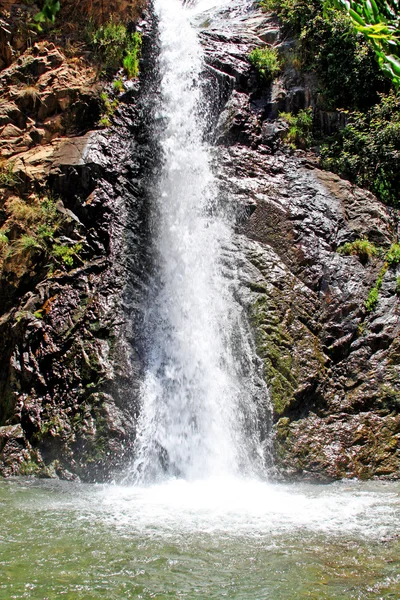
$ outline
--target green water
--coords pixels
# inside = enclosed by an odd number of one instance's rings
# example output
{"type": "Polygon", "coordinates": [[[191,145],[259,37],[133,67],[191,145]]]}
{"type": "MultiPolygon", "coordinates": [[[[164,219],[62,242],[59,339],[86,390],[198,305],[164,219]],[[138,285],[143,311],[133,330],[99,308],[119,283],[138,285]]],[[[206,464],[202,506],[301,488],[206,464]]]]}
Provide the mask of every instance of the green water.
{"type": "Polygon", "coordinates": [[[307,598],[324,599],[356,599],[400,598],[400,541],[396,535],[400,521],[399,485],[361,484],[357,483],[329,486],[272,486],[242,482],[193,485],[177,482],[140,491],[136,489],[23,480],[0,481],[0,598],[62,599],[190,599],[223,598],[242,600],[307,598]]]}

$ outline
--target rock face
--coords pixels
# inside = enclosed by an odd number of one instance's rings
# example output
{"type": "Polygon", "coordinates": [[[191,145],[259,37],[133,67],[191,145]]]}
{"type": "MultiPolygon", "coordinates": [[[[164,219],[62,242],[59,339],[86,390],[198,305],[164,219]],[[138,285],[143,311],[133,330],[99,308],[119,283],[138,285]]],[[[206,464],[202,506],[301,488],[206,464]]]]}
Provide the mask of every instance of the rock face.
{"type": "Polygon", "coordinates": [[[242,279],[248,290],[246,302],[254,327],[258,352],[264,363],[265,378],[269,384],[275,419],[274,436],[276,466],[281,475],[326,480],[344,477],[370,477],[397,478],[400,473],[400,306],[396,283],[399,268],[389,268],[384,278],[377,308],[369,315],[365,309],[365,301],[384,263],[384,258],[375,258],[362,265],[358,257],[338,255],[337,248],[346,242],[365,237],[386,250],[397,239],[396,216],[371,195],[332,174],[318,170],[315,158],[301,152],[291,153],[279,141],[284,125],[277,117],[277,108],[294,110],[312,102],[312,89],[303,88],[299,107],[299,89],[293,86],[293,76],[286,72],[271,87],[259,85],[246,62],[247,53],[264,40],[273,40],[284,53],[274,21],[263,14],[243,11],[228,21],[216,20],[202,36],[210,64],[210,77],[218,67],[218,79],[231,87],[216,128],[218,170],[222,193],[238,207],[237,243],[243,254],[242,279]],[[232,53],[232,42],[239,51],[232,53]]]}
{"type": "MultiPolygon", "coordinates": [[[[3,188],[1,231],[7,233],[9,245],[2,255],[0,341],[0,475],[35,474],[39,476],[104,480],[128,460],[135,429],[137,387],[140,377],[139,347],[133,344],[140,297],[145,286],[145,266],[148,243],[145,205],[147,184],[144,177],[153,158],[147,135],[149,84],[137,83],[120,97],[113,127],[103,131],[96,129],[75,137],[71,134],[91,128],[99,116],[98,94],[89,74],[70,66],[57,48],[41,45],[27,53],[0,74],[8,86],[8,97],[2,107],[4,117],[2,135],[4,154],[12,154],[12,184],[3,188]],[[37,79],[37,99],[21,96],[16,79],[22,77],[26,70],[37,79]],[[20,127],[23,134],[11,143],[5,132],[10,135],[20,127]],[[36,239],[36,245],[22,246],[23,236],[36,239]],[[43,238],[43,226],[48,227],[50,240],[43,238]],[[41,130],[41,135],[33,140],[32,132],[41,130]],[[29,236],[21,229],[24,222],[28,229],[29,236]]],[[[154,37],[150,20],[141,24],[145,34],[143,57],[149,71],[153,68],[149,39],[154,37]]]]}

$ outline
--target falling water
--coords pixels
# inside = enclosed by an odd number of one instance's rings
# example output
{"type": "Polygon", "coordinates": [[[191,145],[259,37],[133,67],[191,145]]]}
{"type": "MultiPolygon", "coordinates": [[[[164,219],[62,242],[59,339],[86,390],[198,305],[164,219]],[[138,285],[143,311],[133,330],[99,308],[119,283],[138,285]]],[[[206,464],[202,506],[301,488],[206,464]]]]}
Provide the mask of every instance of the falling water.
{"type": "Polygon", "coordinates": [[[195,30],[190,23],[190,10],[182,5],[180,0],[156,0],[155,7],[159,19],[161,88],[158,115],[163,161],[157,185],[153,218],[156,269],[146,318],[147,370],[142,389],[142,406],[138,429],[136,459],[133,471],[136,481],[156,481],[166,475],[192,479],[224,474],[253,474],[262,470],[263,452],[257,425],[257,403],[264,402],[268,391],[260,383],[256,367],[257,362],[243,309],[235,299],[237,280],[235,273],[235,250],[232,238],[232,224],[218,203],[218,189],[210,166],[211,150],[204,141],[204,102],[201,85],[204,67],[202,50],[195,30]]]}

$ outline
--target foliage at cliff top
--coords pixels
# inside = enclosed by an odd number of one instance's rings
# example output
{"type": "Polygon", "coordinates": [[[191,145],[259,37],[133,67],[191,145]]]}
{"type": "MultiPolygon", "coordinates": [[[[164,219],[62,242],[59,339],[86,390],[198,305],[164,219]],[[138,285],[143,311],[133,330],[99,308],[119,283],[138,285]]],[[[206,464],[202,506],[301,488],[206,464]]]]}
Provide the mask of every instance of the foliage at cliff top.
{"type": "Polygon", "coordinates": [[[323,0],[261,0],[261,6],[266,9],[275,11],[278,15],[284,30],[297,38],[296,52],[302,71],[313,71],[317,75],[319,87],[319,104],[329,110],[339,108],[352,110],[368,108],[378,100],[378,92],[389,91],[390,85],[380,69],[373,50],[364,37],[355,30],[350,17],[335,8],[326,6],[323,0]]]}
{"type": "Polygon", "coordinates": [[[93,24],[89,24],[87,31],[87,35],[89,44],[98,54],[101,61],[103,62],[106,73],[113,73],[123,65],[126,75],[130,78],[134,78],[138,76],[139,72],[139,61],[142,42],[141,36],[138,32],[130,33],[124,24],[111,20],[97,29],[93,24]]]}
{"type": "Polygon", "coordinates": [[[348,115],[348,125],[336,134],[329,144],[322,146],[321,151],[322,164],[324,168],[335,172],[355,183],[370,190],[386,203],[395,206],[400,206],[400,94],[394,92],[381,97],[381,101],[366,112],[355,112],[348,115]]]}
{"type": "Polygon", "coordinates": [[[345,10],[349,15],[353,23],[354,28],[359,32],[363,34],[373,47],[381,67],[385,74],[389,76],[396,87],[400,86],[400,29],[399,6],[398,0],[332,0],[334,5],[345,10]]]}

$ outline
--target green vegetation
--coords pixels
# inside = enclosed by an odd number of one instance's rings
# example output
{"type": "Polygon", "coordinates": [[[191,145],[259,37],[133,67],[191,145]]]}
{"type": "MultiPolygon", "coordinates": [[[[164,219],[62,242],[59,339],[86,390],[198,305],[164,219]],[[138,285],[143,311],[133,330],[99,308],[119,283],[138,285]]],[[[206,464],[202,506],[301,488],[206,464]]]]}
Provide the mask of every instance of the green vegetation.
{"type": "Polygon", "coordinates": [[[138,77],[139,73],[139,61],[142,43],[141,35],[136,31],[135,33],[131,35],[130,41],[126,50],[126,55],[123,60],[123,66],[126,74],[128,78],[132,79],[138,77]]]}
{"type": "Polygon", "coordinates": [[[78,255],[82,248],[82,244],[78,243],[71,247],[64,245],[58,244],[54,244],[51,249],[51,255],[61,260],[65,265],[72,268],[74,264],[74,260],[79,259],[78,255]]]}
{"type": "Polygon", "coordinates": [[[111,120],[115,112],[118,107],[119,103],[118,99],[111,100],[106,92],[101,92],[100,97],[102,109],[101,113],[102,115],[99,121],[99,125],[106,127],[111,127],[111,120]]]}
{"type": "Polygon", "coordinates": [[[19,182],[19,178],[14,174],[14,163],[10,162],[2,161],[0,164],[0,186],[12,188],[16,186],[19,182]]]}
{"type": "Polygon", "coordinates": [[[298,40],[295,51],[299,65],[305,71],[310,70],[317,74],[319,85],[319,105],[328,110],[339,108],[351,110],[369,107],[377,100],[379,91],[384,92],[387,88],[384,77],[375,58],[375,53],[363,36],[356,32],[349,16],[334,8],[327,7],[323,0],[262,0],[261,5],[267,10],[274,10],[278,15],[285,33],[295,36],[298,40]]]}
{"type": "Polygon", "coordinates": [[[138,76],[139,72],[139,61],[142,42],[141,35],[137,32],[133,33],[129,33],[125,25],[121,23],[116,23],[112,20],[96,29],[91,23],[87,30],[89,45],[94,48],[103,64],[106,74],[113,73],[123,66],[126,74],[130,78],[134,78],[138,76]]]}
{"type": "MultiPolygon", "coordinates": [[[[380,290],[382,286],[384,276],[390,267],[396,267],[400,262],[400,244],[397,243],[392,244],[385,257],[385,262],[378,276],[378,278],[374,286],[369,293],[368,297],[365,303],[365,307],[368,313],[373,311],[376,307],[378,302],[379,294],[380,290]]],[[[399,292],[399,278],[397,278],[396,283],[396,294],[400,293],[399,292]]]]}
{"type": "Polygon", "coordinates": [[[286,121],[289,125],[289,129],[283,139],[293,148],[298,148],[307,149],[312,143],[312,132],[313,122],[312,109],[307,109],[305,110],[300,110],[296,116],[290,113],[280,113],[280,118],[286,121]]]}
{"type": "Polygon", "coordinates": [[[395,267],[399,264],[400,264],[400,243],[396,243],[391,246],[391,247],[389,251],[386,256],[386,261],[390,267],[395,267]]]}
{"type": "Polygon", "coordinates": [[[400,26],[399,7],[398,0],[334,0],[334,5],[345,10],[351,19],[355,30],[363,34],[372,46],[376,54],[380,66],[386,75],[391,78],[393,83],[397,88],[400,84],[400,41],[399,36],[400,26]]]}
{"type": "Polygon", "coordinates": [[[16,250],[24,251],[28,251],[32,250],[40,251],[44,249],[43,245],[37,237],[32,236],[28,234],[23,234],[19,239],[15,241],[13,245],[16,250]]]}
{"type": "Polygon", "coordinates": [[[373,257],[379,255],[379,249],[375,245],[364,238],[358,239],[352,242],[348,242],[338,248],[337,251],[339,254],[346,255],[351,255],[358,256],[361,262],[365,263],[373,257]]]}
{"type": "Polygon", "coordinates": [[[278,74],[280,70],[280,62],[276,48],[267,47],[261,48],[256,48],[250,52],[249,57],[250,62],[257,70],[262,79],[267,82],[271,82],[278,74]]]}
{"type": "Polygon", "coordinates": [[[115,80],[114,80],[112,85],[114,92],[116,92],[118,94],[122,93],[125,89],[122,79],[117,79],[115,80]]]}
{"type": "Polygon", "coordinates": [[[57,0],[45,0],[42,10],[34,16],[32,26],[35,27],[39,32],[43,31],[42,24],[54,23],[56,14],[60,11],[60,2],[57,0]]]}
{"type": "Polygon", "coordinates": [[[348,124],[331,139],[330,143],[321,147],[322,166],[337,173],[358,185],[370,190],[386,203],[395,206],[399,206],[400,174],[400,94],[392,92],[381,96],[380,102],[364,113],[356,112],[348,115],[348,124]]]}
{"type": "Polygon", "coordinates": [[[374,286],[369,293],[367,299],[365,303],[365,308],[368,313],[372,312],[376,307],[378,302],[379,294],[380,290],[382,286],[383,279],[387,271],[388,267],[387,263],[385,263],[380,272],[377,280],[374,286]]]}
{"type": "MultiPolygon", "coordinates": [[[[362,238],[345,244],[337,249],[338,253],[344,255],[354,255],[359,257],[361,262],[364,264],[373,257],[380,256],[384,258],[384,263],[379,273],[376,283],[370,291],[365,304],[366,311],[370,314],[376,307],[378,302],[380,289],[381,289],[384,277],[389,268],[395,268],[400,262],[400,243],[393,243],[387,252],[385,253],[383,248],[377,247],[366,239],[362,238]]],[[[396,281],[396,294],[400,294],[400,276],[396,281]]]]}
{"type": "MultiPolygon", "coordinates": [[[[385,203],[394,206],[399,206],[400,172],[400,94],[394,89],[400,80],[400,49],[398,4],[395,0],[261,0],[261,6],[267,10],[274,10],[278,15],[285,33],[297,39],[296,45],[287,56],[287,64],[304,72],[311,71],[316,74],[317,86],[315,100],[316,110],[340,110],[345,117],[345,127],[327,138],[314,126],[314,134],[321,149],[321,165],[356,184],[369,190],[385,203]]],[[[304,147],[304,141],[298,139],[296,128],[288,119],[291,128],[286,140],[293,146],[304,147]]]]}
{"type": "MultiPolygon", "coordinates": [[[[56,206],[55,200],[48,196],[40,198],[33,195],[26,201],[16,197],[11,199],[6,206],[7,218],[0,233],[0,247],[2,260],[6,256],[11,257],[28,252],[32,255],[40,252],[52,259],[58,267],[72,268],[78,262],[82,262],[78,255],[82,249],[82,243],[67,245],[60,243],[58,236],[67,221],[66,217],[60,213],[56,206]],[[8,239],[7,231],[11,229],[18,234],[11,244],[8,239]]],[[[49,271],[54,270],[54,264],[49,264],[49,271]]]]}

